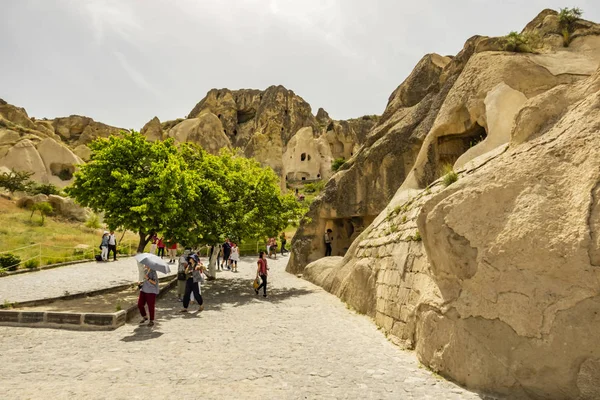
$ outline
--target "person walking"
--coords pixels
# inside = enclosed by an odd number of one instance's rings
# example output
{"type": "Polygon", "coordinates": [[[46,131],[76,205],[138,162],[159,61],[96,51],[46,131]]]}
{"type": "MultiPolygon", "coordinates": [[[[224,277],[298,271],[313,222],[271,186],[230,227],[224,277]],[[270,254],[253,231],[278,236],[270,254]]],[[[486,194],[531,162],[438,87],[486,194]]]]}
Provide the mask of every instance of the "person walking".
{"type": "Polygon", "coordinates": [[[232,243],[230,259],[231,264],[232,272],[238,272],[238,263],[240,256],[239,252],[239,248],[236,243],[232,243]]]}
{"type": "Polygon", "coordinates": [[[176,259],[177,247],[177,243],[173,241],[174,242],[170,242],[168,249],[169,263],[175,263],[176,259]]]}
{"type": "Polygon", "coordinates": [[[324,240],[326,249],[325,254],[326,257],[332,255],[332,248],[331,244],[333,240],[332,231],[331,229],[327,229],[327,230],[324,236],[324,240]]]}
{"type": "Polygon", "coordinates": [[[191,249],[185,249],[179,260],[177,276],[177,291],[178,301],[182,302],[185,292],[187,278],[186,273],[186,269],[188,266],[187,257],[191,254],[191,249]]]}
{"type": "Polygon", "coordinates": [[[194,297],[199,305],[199,312],[203,311],[204,307],[199,285],[204,282],[203,271],[203,265],[199,261],[198,257],[191,255],[186,258],[188,264],[185,270],[186,274],[186,282],[185,293],[183,299],[183,308],[180,312],[187,312],[191,297],[192,291],[194,296],[194,297]]]}
{"type": "Polygon", "coordinates": [[[158,249],[158,253],[157,255],[162,258],[163,257],[164,257],[165,248],[165,244],[162,237],[161,236],[158,240],[157,245],[158,249]]]}
{"type": "Polygon", "coordinates": [[[222,269],[224,269],[223,265],[230,269],[229,265],[229,261],[231,250],[231,245],[229,239],[226,239],[222,246],[223,252],[223,260],[222,269]]]}
{"type": "Polygon", "coordinates": [[[159,292],[159,287],[157,273],[146,266],[144,268],[145,274],[144,281],[139,284],[140,288],[140,292],[138,300],[138,308],[143,319],[139,323],[143,324],[148,321],[148,317],[145,308],[146,303],[148,307],[149,321],[148,326],[153,326],[155,317],[155,308],[156,298],[159,292]]]}
{"type": "Polygon", "coordinates": [[[151,244],[149,253],[150,252],[152,254],[156,254],[157,245],[158,239],[158,237],[156,233],[152,233],[150,240],[151,244]]]}
{"type": "Polygon", "coordinates": [[[109,236],[108,247],[107,256],[107,260],[108,258],[109,260],[111,251],[113,252],[113,260],[117,262],[117,256],[116,237],[115,232],[111,230],[109,236]]]}
{"type": "Polygon", "coordinates": [[[108,259],[109,239],[109,233],[108,231],[104,231],[101,241],[100,250],[101,248],[101,256],[103,261],[107,261],[108,259]]]}
{"type": "Polygon", "coordinates": [[[281,254],[283,257],[284,253],[289,251],[285,248],[286,242],[287,244],[287,239],[285,233],[286,232],[282,232],[280,236],[281,244],[281,254]]]}
{"type": "Polygon", "coordinates": [[[266,258],[265,253],[261,251],[259,254],[259,258],[257,262],[258,267],[257,270],[257,278],[260,277],[261,279],[261,284],[255,289],[255,293],[257,296],[261,288],[263,289],[263,297],[267,297],[267,277],[269,268],[268,267],[266,258]]]}

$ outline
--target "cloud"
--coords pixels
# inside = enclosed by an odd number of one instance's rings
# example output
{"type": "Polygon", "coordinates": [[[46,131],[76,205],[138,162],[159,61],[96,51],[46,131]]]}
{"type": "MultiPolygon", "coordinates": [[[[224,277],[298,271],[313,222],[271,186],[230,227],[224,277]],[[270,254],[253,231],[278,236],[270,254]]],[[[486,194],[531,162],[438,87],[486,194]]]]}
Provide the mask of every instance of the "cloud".
{"type": "Polygon", "coordinates": [[[125,55],[118,51],[114,51],[113,53],[119,62],[121,66],[126,72],[134,83],[139,87],[153,94],[158,95],[159,93],[157,89],[147,81],[143,74],[131,65],[125,56],[125,55]]]}

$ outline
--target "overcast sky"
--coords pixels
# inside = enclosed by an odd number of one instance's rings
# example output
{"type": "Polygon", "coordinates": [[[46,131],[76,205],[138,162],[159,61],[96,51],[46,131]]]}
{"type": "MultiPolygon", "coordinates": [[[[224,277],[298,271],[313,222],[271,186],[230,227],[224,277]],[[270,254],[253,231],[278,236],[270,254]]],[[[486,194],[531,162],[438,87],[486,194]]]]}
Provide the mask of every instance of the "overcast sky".
{"type": "Polygon", "coordinates": [[[406,77],[425,53],[456,54],[470,36],[477,34],[495,36],[521,29],[543,9],[576,6],[582,8],[586,19],[600,22],[600,2],[596,0],[547,1],[529,0],[420,0],[412,1],[390,0],[0,0],[0,98],[27,109],[30,116],[49,118],[74,114],[85,115],[114,126],[139,129],[156,114],[162,121],[185,116],[210,88],[263,88],[280,83],[310,102],[314,113],[322,106],[337,120],[368,114],[381,114],[391,93],[406,77]]]}

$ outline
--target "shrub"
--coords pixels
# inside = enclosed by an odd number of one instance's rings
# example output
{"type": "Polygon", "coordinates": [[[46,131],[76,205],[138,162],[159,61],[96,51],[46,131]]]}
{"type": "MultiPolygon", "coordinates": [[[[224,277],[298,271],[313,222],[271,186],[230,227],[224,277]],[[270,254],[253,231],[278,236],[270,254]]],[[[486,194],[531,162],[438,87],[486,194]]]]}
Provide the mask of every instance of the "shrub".
{"type": "Polygon", "coordinates": [[[92,229],[99,229],[101,226],[99,215],[95,213],[92,213],[87,219],[85,223],[85,226],[92,229]]]}
{"type": "Polygon", "coordinates": [[[342,156],[342,158],[336,158],[332,163],[331,167],[332,171],[336,172],[345,164],[345,160],[342,156]]]}
{"type": "Polygon", "coordinates": [[[39,194],[52,195],[58,195],[62,192],[54,185],[49,183],[47,184],[35,184],[29,191],[30,194],[35,195],[39,194]]]}
{"type": "Polygon", "coordinates": [[[444,176],[443,179],[444,186],[446,186],[446,187],[450,185],[458,180],[458,174],[454,171],[452,166],[448,164],[443,167],[444,176]]]}
{"type": "Polygon", "coordinates": [[[0,266],[10,271],[12,271],[16,270],[21,262],[21,258],[17,256],[10,253],[3,253],[5,254],[0,254],[0,266]]]}
{"type": "Polygon", "coordinates": [[[43,225],[45,221],[45,216],[52,214],[54,210],[52,206],[47,202],[41,202],[34,204],[31,208],[32,214],[31,212],[30,219],[32,218],[35,211],[39,211],[39,212],[41,216],[41,224],[43,225]]]}
{"type": "Polygon", "coordinates": [[[573,30],[573,23],[577,20],[582,16],[583,12],[580,8],[561,8],[559,14],[559,21],[562,28],[563,42],[563,47],[568,47],[570,43],[571,39],[571,34],[573,30]]]}
{"type": "Polygon", "coordinates": [[[24,266],[29,269],[31,269],[39,267],[39,260],[37,259],[30,259],[24,263],[24,266]]]}
{"type": "Polygon", "coordinates": [[[0,277],[3,276],[5,276],[7,274],[7,270],[4,268],[0,267],[0,277]]]}
{"type": "Polygon", "coordinates": [[[308,183],[304,185],[304,191],[307,193],[318,193],[322,191],[325,185],[325,182],[321,180],[316,182],[308,183]]]}
{"type": "Polygon", "coordinates": [[[29,178],[34,174],[32,172],[18,171],[13,169],[9,172],[5,172],[0,174],[0,187],[5,189],[12,193],[20,191],[25,192],[29,192],[33,185],[29,178]]]}
{"type": "Polygon", "coordinates": [[[509,51],[527,53],[533,52],[530,37],[527,35],[521,34],[515,31],[511,31],[505,38],[504,50],[509,51]]]}

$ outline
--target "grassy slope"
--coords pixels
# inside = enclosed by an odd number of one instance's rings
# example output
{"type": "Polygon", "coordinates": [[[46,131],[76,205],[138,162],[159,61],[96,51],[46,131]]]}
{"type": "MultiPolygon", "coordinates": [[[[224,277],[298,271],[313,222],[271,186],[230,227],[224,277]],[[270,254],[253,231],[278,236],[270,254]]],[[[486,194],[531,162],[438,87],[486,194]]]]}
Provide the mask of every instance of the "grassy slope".
{"type": "MultiPolygon", "coordinates": [[[[30,220],[30,212],[17,207],[13,202],[0,197],[0,252],[9,251],[18,256],[23,260],[39,255],[41,245],[42,265],[84,258],[92,258],[92,250],[98,255],[102,230],[96,230],[85,227],[83,223],[70,222],[55,218],[47,217],[44,226],[40,225],[41,217],[37,214],[30,220]],[[91,246],[86,254],[76,254],[74,247],[80,244],[85,244],[91,246]],[[30,245],[38,245],[15,251],[11,250],[30,245]]],[[[130,242],[134,250],[138,239],[136,234],[127,232],[119,249],[124,253],[128,252],[130,242]]],[[[121,237],[122,232],[117,232],[117,239],[121,237]]]]}

